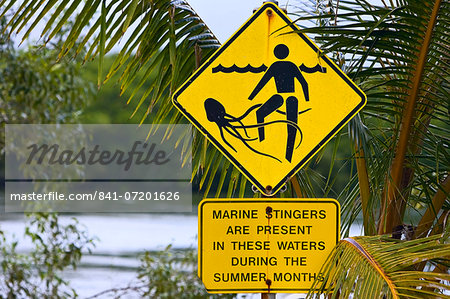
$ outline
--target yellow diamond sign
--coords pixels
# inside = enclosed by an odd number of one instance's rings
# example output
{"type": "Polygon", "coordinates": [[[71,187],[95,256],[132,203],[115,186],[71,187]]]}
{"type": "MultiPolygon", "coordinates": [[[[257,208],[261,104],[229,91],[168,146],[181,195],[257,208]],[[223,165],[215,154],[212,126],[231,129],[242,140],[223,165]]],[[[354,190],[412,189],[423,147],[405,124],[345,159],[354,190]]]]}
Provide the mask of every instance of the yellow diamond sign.
{"type": "Polygon", "coordinates": [[[365,94],[305,35],[292,22],[274,3],[266,3],[220,48],[189,78],[175,94],[173,98],[174,104],[259,190],[268,195],[275,193],[354,116],[362,109],[366,102],[365,94]]]}

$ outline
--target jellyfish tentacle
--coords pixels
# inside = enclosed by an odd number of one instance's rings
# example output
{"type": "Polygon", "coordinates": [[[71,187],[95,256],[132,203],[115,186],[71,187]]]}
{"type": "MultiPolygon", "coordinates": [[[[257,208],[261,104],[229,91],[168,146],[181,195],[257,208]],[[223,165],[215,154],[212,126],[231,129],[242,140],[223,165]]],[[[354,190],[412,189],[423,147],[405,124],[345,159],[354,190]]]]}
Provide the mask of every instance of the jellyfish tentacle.
{"type": "MultiPolygon", "coordinates": [[[[250,138],[250,136],[249,136],[246,128],[244,128],[244,131],[247,137],[250,138]]],[[[244,125],[241,120],[237,120],[237,121],[241,126],[245,126],[244,125]]],[[[257,139],[256,137],[255,140],[257,139]]]]}
{"type": "Polygon", "coordinates": [[[238,151],[228,142],[224,136],[223,131],[223,127],[219,127],[220,134],[222,138],[223,141],[231,148],[236,152],[238,151]]]}
{"type": "MultiPolygon", "coordinates": [[[[277,123],[284,123],[290,125],[294,127],[299,131],[301,131],[301,130],[298,125],[291,121],[287,120],[274,120],[276,121],[272,121],[264,123],[253,125],[245,125],[245,128],[257,128],[261,127],[266,126],[277,123]]],[[[242,126],[233,126],[236,128],[242,128],[242,126]]]]}
{"type": "MultiPolygon", "coordinates": [[[[234,122],[240,122],[238,123],[242,126],[246,126],[242,123],[242,121],[236,118],[229,114],[226,114],[224,115],[230,118],[226,120],[229,120],[229,123],[234,122]]],[[[245,133],[248,138],[250,138],[250,136],[249,136],[246,128],[245,127],[243,128],[245,133]]]]}
{"type": "MultiPolygon", "coordinates": [[[[303,136],[302,132],[299,126],[293,122],[288,120],[275,120],[277,121],[272,121],[270,122],[253,125],[248,125],[244,127],[249,128],[258,128],[264,126],[266,126],[277,123],[285,123],[294,127],[295,127],[300,134],[301,138],[298,145],[297,144],[296,150],[300,145],[302,141],[303,137],[303,136]]],[[[233,126],[236,128],[242,128],[239,126],[233,126]]]]}
{"type": "MultiPolygon", "coordinates": [[[[301,129],[296,123],[288,120],[278,120],[252,125],[246,125],[241,121],[250,114],[254,110],[262,106],[262,104],[258,104],[251,107],[243,114],[239,118],[226,113],[225,107],[218,101],[212,98],[207,98],[204,103],[206,115],[208,120],[216,124],[219,130],[221,138],[226,145],[236,152],[237,151],[228,141],[225,137],[224,130],[233,137],[240,140],[247,148],[256,153],[276,160],[281,163],[281,160],[271,155],[259,151],[252,147],[248,142],[257,140],[259,138],[251,138],[248,133],[247,129],[254,128],[259,128],[273,124],[279,123],[283,123],[293,127],[299,132],[300,140],[296,148],[298,148],[302,142],[303,136],[301,129]],[[246,137],[244,137],[238,129],[243,129],[246,137]],[[235,125],[232,123],[239,123],[239,125],[235,125]]],[[[309,111],[311,108],[299,112],[299,114],[309,111]]],[[[287,114],[280,110],[276,110],[278,113],[287,114]]]]}
{"type": "Polygon", "coordinates": [[[229,125],[231,126],[225,126],[223,127],[229,134],[238,139],[242,139],[248,141],[254,141],[258,139],[259,138],[243,138],[242,135],[239,134],[237,130],[235,130],[233,126],[229,125]],[[236,131],[236,133],[232,131],[231,130],[231,129],[236,131]]]}
{"type": "Polygon", "coordinates": [[[239,135],[239,139],[244,143],[244,145],[252,151],[256,153],[267,157],[272,158],[280,162],[281,164],[281,160],[273,156],[259,151],[250,146],[247,142],[234,127],[231,126],[230,128],[238,135],[239,135]]]}
{"type": "Polygon", "coordinates": [[[303,134],[301,130],[299,131],[300,139],[298,145],[297,144],[296,149],[300,146],[303,140],[303,134]]]}
{"type": "MultiPolygon", "coordinates": [[[[313,109],[311,108],[307,108],[309,109],[303,110],[298,112],[298,115],[302,114],[311,110],[313,109]]],[[[277,108],[276,112],[283,115],[286,115],[286,112],[278,109],[277,108]]]]}
{"type": "Polygon", "coordinates": [[[273,156],[259,151],[253,148],[244,140],[241,141],[246,145],[246,147],[250,149],[252,151],[258,154],[274,159],[281,163],[283,162],[277,158],[273,156]]]}
{"type": "Polygon", "coordinates": [[[243,119],[247,116],[254,110],[262,106],[262,104],[257,104],[253,106],[248,109],[244,114],[239,117],[233,117],[234,119],[234,121],[238,121],[243,119]]]}

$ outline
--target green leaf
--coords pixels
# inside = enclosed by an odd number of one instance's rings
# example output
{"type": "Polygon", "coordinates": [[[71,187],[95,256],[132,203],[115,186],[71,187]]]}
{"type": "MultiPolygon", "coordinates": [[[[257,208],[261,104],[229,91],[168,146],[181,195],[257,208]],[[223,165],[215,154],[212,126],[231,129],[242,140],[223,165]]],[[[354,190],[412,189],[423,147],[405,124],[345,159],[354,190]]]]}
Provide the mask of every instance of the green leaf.
{"type": "Polygon", "coordinates": [[[99,50],[100,52],[98,64],[98,88],[102,87],[103,79],[103,66],[104,58],[105,48],[106,20],[106,0],[102,0],[101,16],[100,37],[100,41],[99,50]]]}
{"type": "Polygon", "coordinates": [[[139,2],[139,0],[132,0],[132,1],[128,7],[127,12],[127,16],[124,23],[123,22],[122,30],[122,34],[124,34],[128,28],[133,17],[136,9],[139,2]]]}
{"type": "Polygon", "coordinates": [[[450,260],[446,257],[450,256],[450,246],[441,242],[441,236],[437,236],[409,241],[402,241],[388,238],[384,236],[377,236],[373,237],[360,237],[350,238],[340,241],[328,258],[320,271],[324,279],[316,279],[311,289],[319,289],[316,294],[309,292],[307,298],[320,298],[321,294],[331,294],[331,298],[344,298],[383,298],[422,298],[426,294],[433,297],[449,298],[445,293],[450,291],[450,287],[447,283],[450,279],[450,275],[446,273],[416,271],[413,266],[425,261],[431,265],[438,263],[448,264],[450,260]],[[430,286],[434,290],[423,290],[430,286]]]}

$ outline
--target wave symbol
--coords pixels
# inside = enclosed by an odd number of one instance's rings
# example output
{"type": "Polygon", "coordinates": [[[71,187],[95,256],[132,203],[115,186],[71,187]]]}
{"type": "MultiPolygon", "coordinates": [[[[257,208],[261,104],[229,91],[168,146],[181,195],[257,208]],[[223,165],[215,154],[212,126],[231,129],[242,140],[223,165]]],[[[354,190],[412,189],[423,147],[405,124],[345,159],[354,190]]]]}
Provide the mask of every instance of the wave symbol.
{"type": "Polygon", "coordinates": [[[254,67],[249,64],[245,67],[239,67],[234,64],[230,67],[225,67],[220,64],[212,69],[212,72],[215,73],[223,72],[224,73],[231,73],[235,72],[240,73],[248,73],[246,72],[255,73],[261,73],[266,71],[268,67],[267,66],[263,64],[259,67],[254,67]]]}

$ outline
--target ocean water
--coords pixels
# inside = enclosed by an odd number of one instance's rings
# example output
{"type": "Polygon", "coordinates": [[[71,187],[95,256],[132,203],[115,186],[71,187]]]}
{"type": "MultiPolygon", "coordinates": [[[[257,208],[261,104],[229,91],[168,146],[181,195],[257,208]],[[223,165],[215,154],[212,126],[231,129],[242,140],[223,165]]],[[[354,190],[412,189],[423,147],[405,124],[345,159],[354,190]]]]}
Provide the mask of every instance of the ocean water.
{"type": "MultiPolygon", "coordinates": [[[[96,246],[91,255],[86,255],[82,258],[80,266],[75,270],[69,270],[64,273],[65,278],[70,281],[71,286],[75,289],[81,298],[87,298],[113,288],[125,287],[135,279],[139,263],[139,255],[146,251],[164,250],[170,243],[173,248],[197,248],[197,215],[193,214],[85,214],[75,216],[87,231],[89,235],[97,237],[96,246]]],[[[2,214],[0,218],[0,227],[6,234],[8,239],[15,238],[20,241],[17,250],[21,252],[26,252],[30,250],[32,244],[23,238],[25,223],[25,218],[17,214],[2,214]]],[[[278,294],[276,298],[287,299],[303,298],[305,296],[298,294],[278,294]]],[[[361,228],[355,225],[352,229],[351,235],[361,235],[361,228]]],[[[61,223],[68,223],[73,216],[62,215],[60,219],[61,223]]],[[[245,298],[260,298],[259,294],[245,296],[245,298]]],[[[103,295],[96,298],[112,298],[107,295],[103,295]]]]}

